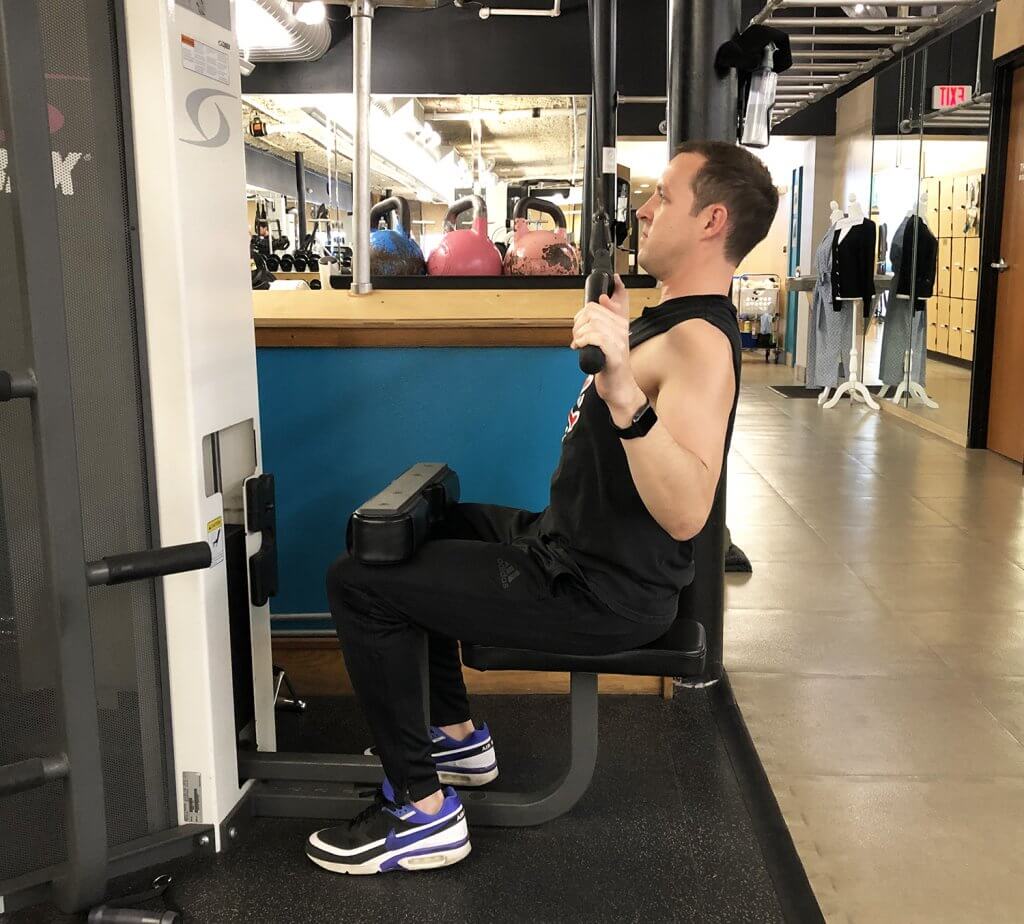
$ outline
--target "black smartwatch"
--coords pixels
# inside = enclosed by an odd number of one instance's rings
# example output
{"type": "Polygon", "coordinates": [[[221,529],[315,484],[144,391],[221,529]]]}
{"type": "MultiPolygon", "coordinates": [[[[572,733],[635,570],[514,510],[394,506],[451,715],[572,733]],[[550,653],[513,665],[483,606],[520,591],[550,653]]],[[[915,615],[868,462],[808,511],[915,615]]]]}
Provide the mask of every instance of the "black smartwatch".
{"type": "Polygon", "coordinates": [[[626,428],[619,428],[612,419],[612,427],[618,437],[624,440],[639,438],[647,435],[658,420],[655,410],[648,399],[633,417],[631,422],[626,428]]]}

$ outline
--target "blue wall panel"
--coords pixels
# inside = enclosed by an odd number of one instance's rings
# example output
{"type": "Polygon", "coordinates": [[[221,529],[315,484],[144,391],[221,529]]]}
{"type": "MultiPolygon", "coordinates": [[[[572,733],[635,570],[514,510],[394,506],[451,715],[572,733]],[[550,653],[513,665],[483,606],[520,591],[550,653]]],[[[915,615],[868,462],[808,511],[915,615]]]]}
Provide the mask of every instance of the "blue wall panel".
{"type": "Polygon", "coordinates": [[[316,349],[264,348],[257,351],[264,469],[276,475],[280,578],[280,594],[272,603],[274,613],[326,613],[325,570],[344,547],[345,524],[352,510],[412,464],[421,461],[445,461],[460,474],[463,500],[503,504],[537,510],[546,506],[550,479],[558,458],[566,414],[576,399],[582,378],[575,353],[565,348],[504,348],[316,349]]]}

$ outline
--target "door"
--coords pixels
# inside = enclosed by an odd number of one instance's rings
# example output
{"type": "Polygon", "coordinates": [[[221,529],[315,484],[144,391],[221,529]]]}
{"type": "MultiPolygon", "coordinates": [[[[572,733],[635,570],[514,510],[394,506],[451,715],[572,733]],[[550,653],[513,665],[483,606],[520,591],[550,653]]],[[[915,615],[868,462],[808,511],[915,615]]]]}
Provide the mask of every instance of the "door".
{"type": "Polygon", "coordinates": [[[1024,462],[1024,327],[1024,67],[1014,73],[1007,150],[1001,241],[1001,259],[1007,266],[998,276],[992,375],[988,428],[988,448],[1019,462],[1024,462]]]}
{"type": "MultiPolygon", "coordinates": [[[[792,171],[792,182],[791,213],[790,218],[788,275],[793,277],[798,269],[801,257],[801,248],[803,177],[804,168],[802,166],[792,171]]],[[[791,291],[787,296],[785,350],[795,360],[796,353],[799,294],[791,291]]]]}

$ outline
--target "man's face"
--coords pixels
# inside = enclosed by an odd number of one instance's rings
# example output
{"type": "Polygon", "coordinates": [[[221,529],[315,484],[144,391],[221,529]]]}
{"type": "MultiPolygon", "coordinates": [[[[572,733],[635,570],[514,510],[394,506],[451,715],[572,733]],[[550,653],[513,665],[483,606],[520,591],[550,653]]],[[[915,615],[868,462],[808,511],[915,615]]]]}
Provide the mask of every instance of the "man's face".
{"type": "Polygon", "coordinates": [[[684,153],[672,159],[663,174],[655,192],[637,212],[640,237],[638,244],[638,259],[643,268],[661,280],[686,259],[702,236],[707,223],[703,213],[696,216],[692,214],[694,201],[691,182],[705,160],[699,154],[684,153]]]}

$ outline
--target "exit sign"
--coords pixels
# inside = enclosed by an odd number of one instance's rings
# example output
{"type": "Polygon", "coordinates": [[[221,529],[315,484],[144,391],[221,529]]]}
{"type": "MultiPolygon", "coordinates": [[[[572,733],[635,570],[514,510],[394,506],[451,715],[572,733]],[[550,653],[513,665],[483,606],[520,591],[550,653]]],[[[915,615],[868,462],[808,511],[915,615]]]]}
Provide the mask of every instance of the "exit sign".
{"type": "Polygon", "coordinates": [[[935,85],[932,92],[932,108],[936,110],[953,108],[969,102],[973,96],[971,85],[935,85]]]}

